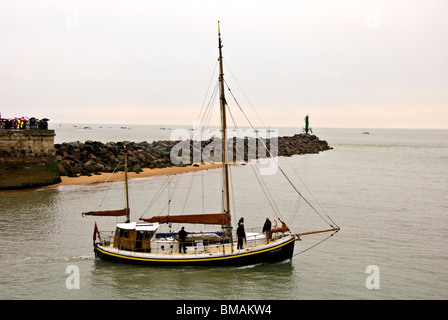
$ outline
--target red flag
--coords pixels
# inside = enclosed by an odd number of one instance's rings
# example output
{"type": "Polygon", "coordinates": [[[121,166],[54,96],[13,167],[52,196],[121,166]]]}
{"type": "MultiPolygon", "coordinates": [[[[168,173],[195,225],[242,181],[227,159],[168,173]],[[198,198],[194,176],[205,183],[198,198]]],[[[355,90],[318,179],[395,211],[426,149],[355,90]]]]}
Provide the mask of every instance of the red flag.
{"type": "Polygon", "coordinates": [[[97,226],[96,221],[95,223],[93,236],[93,240],[95,243],[96,239],[96,236],[98,233],[99,232],[97,226]]]}

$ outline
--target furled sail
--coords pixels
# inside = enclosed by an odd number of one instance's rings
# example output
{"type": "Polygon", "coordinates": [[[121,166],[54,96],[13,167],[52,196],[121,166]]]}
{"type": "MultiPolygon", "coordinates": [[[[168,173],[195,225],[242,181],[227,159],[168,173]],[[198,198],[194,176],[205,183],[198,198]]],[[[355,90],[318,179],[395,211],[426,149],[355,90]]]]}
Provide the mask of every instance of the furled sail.
{"type": "Polygon", "coordinates": [[[114,210],[98,211],[91,211],[82,213],[83,216],[87,215],[88,216],[124,216],[129,215],[129,208],[125,208],[125,209],[114,210]]]}
{"type": "Polygon", "coordinates": [[[150,218],[146,218],[140,219],[146,222],[155,223],[155,222],[162,223],[180,223],[201,224],[205,224],[226,225],[230,225],[230,218],[228,214],[224,213],[219,213],[215,214],[201,214],[181,215],[177,215],[155,216],[150,218]]]}

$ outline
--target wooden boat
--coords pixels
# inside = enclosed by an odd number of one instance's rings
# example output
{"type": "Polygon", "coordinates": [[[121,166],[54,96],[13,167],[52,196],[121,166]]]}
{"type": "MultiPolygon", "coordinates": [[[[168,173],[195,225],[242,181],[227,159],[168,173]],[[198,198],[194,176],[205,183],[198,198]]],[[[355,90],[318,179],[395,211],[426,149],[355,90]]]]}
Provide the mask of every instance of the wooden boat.
{"type": "Polygon", "coordinates": [[[126,205],[125,209],[102,211],[93,211],[82,213],[86,216],[126,216],[126,221],[116,224],[116,231],[107,233],[98,231],[96,223],[93,236],[94,252],[98,258],[110,261],[136,264],[155,265],[191,265],[195,266],[206,265],[246,265],[282,261],[293,257],[295,243],[302,235],[326,232],[337,232],[340,228],[332,225],[330,229],[307,232],[299,234],[291,232],[288,226],[282,221],[282,227],[271,229],[269,233],[263,232],[246,232],[242,249],[238,244],[238,237],[233,229],[230,210],[229,165],[226,156],[226,105],[222,56],[222,45],[218,21],[218,39],[220,75],[219,76],[222,143],[223,197],[223,212],[207,214],[190,214],[155,216],[148,218],[142,218],[136,222],[130,222],[130,215],[126,155],[124,159],[126,194],[126,205]],[[195,224],[216,226],[217,230],[209,232],[190,232],[185,240],[179,238],[179,232],[167,233],[157,232],[161,225],[166,223],[178,223],[182,225],[195,224]],[[185,247],[187,251],[180,250],[185,247]]]}

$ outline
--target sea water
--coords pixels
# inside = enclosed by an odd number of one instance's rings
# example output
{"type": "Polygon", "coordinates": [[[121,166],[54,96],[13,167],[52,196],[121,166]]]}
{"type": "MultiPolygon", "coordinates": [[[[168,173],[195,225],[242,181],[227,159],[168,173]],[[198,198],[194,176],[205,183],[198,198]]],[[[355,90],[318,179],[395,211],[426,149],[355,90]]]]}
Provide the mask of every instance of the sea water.
{"type": "MultiPolygon", "coordinates": [[[[301,232],[329,228],[324,219],[328,215],[341,230],[330,238],[328,234],[304,236],[296,244],[294,256],[291,261],[238,267],[147,267],[111,263],[95,259],[92,244],[94,223],[102,230],[114,230],[114,224],[120,219],[82,217],[81,212],[102,208],[109,209],[120,208],[124,205],[123,182],[80,186],[62,186],[35,190],[0,193],[0,299],[113,299],[188,300],[211,299],[217,300],[378,299],[448,299],[448,164],[448,130],[371,129],[367,136],[357,129],[340,129],[322,128],[313,132],[322,140],[326,140],[333,149],[318,154],[300,155],[279,159],[280,165],[303,194],[323,216],[316,215],[285,182],[279,170],[276,175],[262,177],[275,202],[275,206],[263,199],[262,185],[250,180],[256,167],[252,164],[231,166],[233,223],[241,216],[245,216],[246,228],[262,226],[266,217],[278,217],[277,210],[294,231],[301,232]]],[[[137,179],[130,181],[132,218],[177,212],[198,213],[219,211],[221,171],[217,169],[179,175],[168,184],[166,176],[137,179]],[[155,197],[165,184],[164,192],[155,197]]],[[[150,141],[170,138],[172,127],[144,126],[54,124],[56,143],[87,140],[108,141],[150,141]]],[[[298,133],[297,128],[279,128],[280,136],[298,133]]]]}

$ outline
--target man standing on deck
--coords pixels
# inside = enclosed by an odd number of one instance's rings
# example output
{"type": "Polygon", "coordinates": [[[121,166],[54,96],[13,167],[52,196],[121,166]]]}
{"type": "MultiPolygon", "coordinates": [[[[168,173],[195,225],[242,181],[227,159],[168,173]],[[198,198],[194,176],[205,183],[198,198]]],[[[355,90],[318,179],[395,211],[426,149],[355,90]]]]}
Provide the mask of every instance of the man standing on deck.
{"type": "Polygon", "coordinates": [[[267,243],[269,243],[270,237],[271,226],[271,222],[268,217],[267,219],[266,217],[266,221],[263,227],[263,228],[262,232],[266,234],[267,243]]]}
{"type": "Polygon", "coordinates": [[[243,240],[244,240],[246,236],[244,226],[243,218],[241,218],[241,219],[238,223],[237,231],[236,231],[238,239],[237,248],[238,249],[243,249],[243,240]]]}
{"type": "Polygon", "coordinates": [[[185,255],[186,251],[186,241],[187,233],[184,229],[184,227],[183,226],[179,232],[178,231],[179,242],[180,240],[179,247],[179,253],[182,253],[182,248],[185,255]]]}

